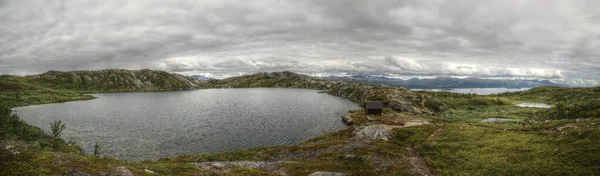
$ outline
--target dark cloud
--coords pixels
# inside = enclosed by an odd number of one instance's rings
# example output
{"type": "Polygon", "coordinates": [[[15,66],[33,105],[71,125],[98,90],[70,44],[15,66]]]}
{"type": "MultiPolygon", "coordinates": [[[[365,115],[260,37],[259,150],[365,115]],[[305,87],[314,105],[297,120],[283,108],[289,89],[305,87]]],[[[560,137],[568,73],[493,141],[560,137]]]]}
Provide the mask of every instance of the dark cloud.
{"type": "Polygon", "coordinates": [[[52,69],[61,70],[119,68],[135,69],[146,68],[189,73],[218,73],[222,75],[235,75],[242,72],[275,71],[288,70],[307,73],[371,73],[409,75],[506,76],[513,77],[548,78],[559,80],[600,80],[597,73],[600,69],[600,20],[599,1],[590,0],[558,1],[525,0],[519,1],[436,0],[432,1],[400,0],[309,0],[305,1],[277,0],[256,1],[220,0],[190,1],[186,0],[102,1],[83,0],[79,1],[53,0],[42,1],[26,0],[0,0],[0,72],[15,74],[32,74],[52,69]]]}

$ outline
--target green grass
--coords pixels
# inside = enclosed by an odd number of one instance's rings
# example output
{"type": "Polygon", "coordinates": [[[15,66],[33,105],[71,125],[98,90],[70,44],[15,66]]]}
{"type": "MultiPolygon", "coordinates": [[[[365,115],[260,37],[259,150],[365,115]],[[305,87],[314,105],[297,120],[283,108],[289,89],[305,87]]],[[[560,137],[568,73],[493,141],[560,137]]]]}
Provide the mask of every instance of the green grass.
{"type": "Polygon", "coordinates": [[[600,172],[600,136],[600,129],[597,120],[599,108],[597,102],[600,98],[599,88],[568,88],[540,87],[528,91],[487,96],[455,94],[451,93],[425,93],[436,96],[454,110],[444,112],[432,117],[446,126],[445,131],[432,142],[423,146],[422,151],[434,172],[439,175],[594,175],[600,172]],[[549,109],[515,107],[518,102],[531,102],[563,105],[549,109]],[[496,124],[485,123],[480,121],[487,118],[501,118],[512,119],[512,121],[496,124]],[[577,123],[574,118],[592,118],[587,122],[577,123]]]}
{"type": "Polygon", "coordinates": [[[222,174],[222,175],[227,176],[275,176],[279,174],[277,174],[261,171],[256,169],[254,169],[241,166],[232,166],[231,171],[223,173],[222,174]]]}
{"type": "Polygon", "coordinates": [[[507,131],[500,129],[481,127],[458,123],[456,124],[448,124],[444,133],[433,142],[425,147],[423,152],[435,172],[440,175],[594,175],[600,172],[600,130],[597,124],[578,131],[569,131],[561,136],[561,132],[523,132],[507,131]]]}
{"type": "Polygon", "coordinates": [[[438,128],[431,125],[424,125],[420,126],[408,127],[404,128],[394,129],[394,135],[392,139],[392,142],[398,145],[408,147],[419,147],[425,144],[425,143],[428,138],[436,129],[438,128]]]}
{"type": "Polygon", "coordinates": [[[525,102],[536,102],[547,103],[555,106],[546,115],[548,118],[557,119],[569,118],[570,119],[594,117],[600,117],[600,87],[590,88],[565,88],[544,86],[542,87],[538,87],[527,91],[521,92],[499,94],[499,96],[512,99],[516,101],[525,102]]]}
{"type": "Polygon", "coordinates": [[[259,161],[268,160],[272,156],[272,152],[277,149],[274,147],[258,147],[254,148],[245,150],[239,150],[223,152],[209,154],[197,155],[184,155],[175,157],[170,160],[177,162],[201,162],[224,161],[259,161]]]}
{"type": "Polygon", "coordinates": [[[335,172],[349,173],[349,175],[377,175],[377,173],[373,167],[365,160],[346,160],[340,159],[334,161],[330,160],[326,161],[320,160],[297,160],[298,163],[285,164],[285,168],[289,173],[291,175],[308,175],[312,173],[320,171],[335,172]]]}
{"type": "Polygon", "coordinates": [[[75,91],[59,89],[58,90],[50,88],[34,83],[23,77],[9,76],[0,76],[0,101],[0,106],[14,107],[19,106],[24,106],[38,104],[56,103],[79,100],[86,100],[93,99],[93,96],[75,91]]]}

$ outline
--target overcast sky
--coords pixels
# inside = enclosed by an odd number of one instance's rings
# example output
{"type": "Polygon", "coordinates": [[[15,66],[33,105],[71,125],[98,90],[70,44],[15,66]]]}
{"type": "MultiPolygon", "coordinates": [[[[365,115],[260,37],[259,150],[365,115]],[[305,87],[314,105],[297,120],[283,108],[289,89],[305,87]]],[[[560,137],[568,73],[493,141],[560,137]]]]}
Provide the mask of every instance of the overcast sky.
{"type": "Polygon", "coordinates": [[[136,69],[147,68],[183,73],[199,73],[221,75],[232,73],[287,70],[305,73],[374,73],[400,75],[436,75],[526,77],[561,80],[600,80],[600,1],[596,0],[517,0],[493,1],[471,0],[363,0],[263,0],[259,1],[241,0],[136,0],[0,0],[0,74],[34,74],[52,70],[72,70],[113,68],[136,69]]]}

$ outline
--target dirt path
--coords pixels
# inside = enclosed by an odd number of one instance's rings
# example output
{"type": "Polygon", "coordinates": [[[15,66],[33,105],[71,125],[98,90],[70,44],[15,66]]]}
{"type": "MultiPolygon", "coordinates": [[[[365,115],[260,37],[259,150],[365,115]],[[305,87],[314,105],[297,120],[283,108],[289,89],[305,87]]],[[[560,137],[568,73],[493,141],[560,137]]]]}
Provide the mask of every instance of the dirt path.
{"type": "Polygon", "coordinates": [[[436,138],[444,132],[445,128],[442,124],[438,129],[429,136],[427,140],[427,143],[431,143],[431,142],[435,141],[436,138]]]}
{"type": "MultiPolygon", "coordinates": [[[[416,174],[424,176],[432,176],[436,175],[432,173],[427,163],[417,148],[411,148],[408,148],[409,154],[409,159],[408,157],[409,162],[412,167],[410,171],[416,174]]],[[[435,140],[440,134],[444,132],[445,128],[446,127],[442,126],[439,128],[428,137],[427,142],[428,143],[435,141],[435,140]]]]}
{"type": "Polygon", "coordinates": [[[412,172],[419,175],[426,176],[434,176],[434,175],[430,170],[426,162],[418,150],[419,149],[412,148],[408,148],[409,153],[410,157],[408,158],[409,162],[412,167],[410,170],[412,172]]]}

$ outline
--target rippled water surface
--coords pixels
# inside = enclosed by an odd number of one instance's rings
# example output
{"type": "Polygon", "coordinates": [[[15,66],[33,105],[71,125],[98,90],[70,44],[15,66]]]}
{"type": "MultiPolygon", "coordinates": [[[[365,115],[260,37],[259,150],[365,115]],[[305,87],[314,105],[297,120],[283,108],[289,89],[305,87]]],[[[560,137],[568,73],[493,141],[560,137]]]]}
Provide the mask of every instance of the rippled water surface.
{"type": "Polygon", "coordinates": [[[89,153],[97,141],[105,155],[127,160],[155,159],[187,154],[196,154],[249,148],[258,146],[291,145],[330,132],[345,128],[340,116],[350,110],[359,109],[358,105],[345,99],[326,94],[319,94],[316,90],[294,89],[214,89],[172,92],[111,93],[93,94],[99,98],[95,100],[30,106],[15,108],[18,115],[28,123],[48,131],[51,121],[62,120],[67,126],[62,139],[73,141],[82,146],[89,153]]]}

